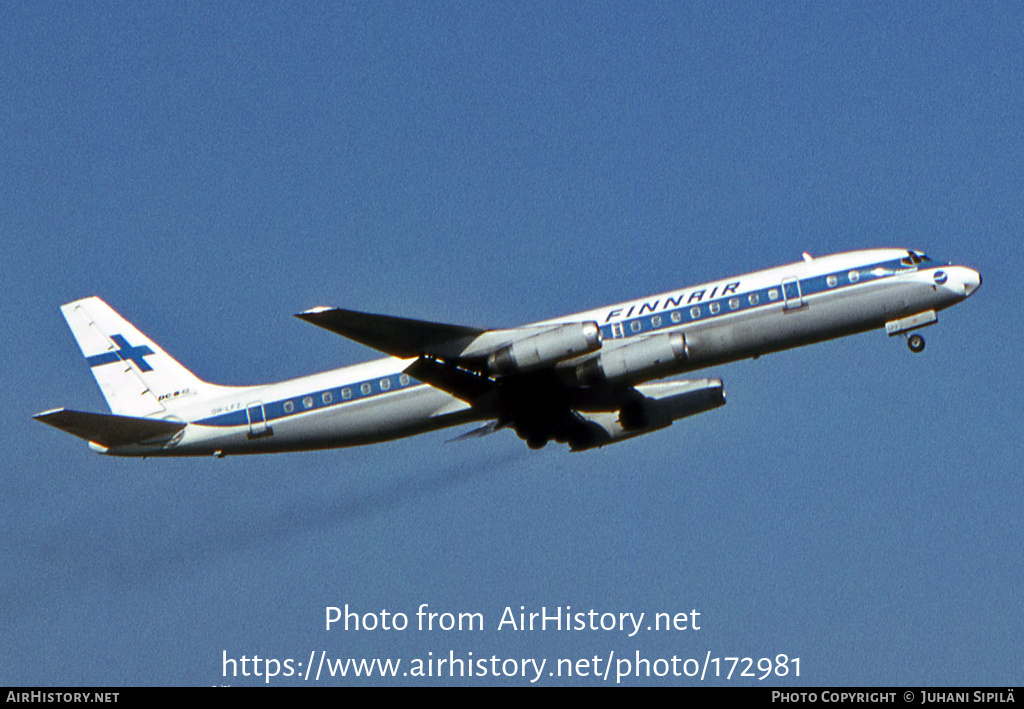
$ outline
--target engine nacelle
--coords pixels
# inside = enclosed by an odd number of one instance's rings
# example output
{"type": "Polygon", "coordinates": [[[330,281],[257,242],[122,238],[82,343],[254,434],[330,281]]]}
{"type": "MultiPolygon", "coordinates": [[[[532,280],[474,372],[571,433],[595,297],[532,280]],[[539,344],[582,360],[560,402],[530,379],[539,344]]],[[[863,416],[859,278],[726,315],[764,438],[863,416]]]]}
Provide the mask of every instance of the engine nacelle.
{"type": "Polygon", "coordinates": [[[613,348],[605,348],[600,355],[580,364],[576,368],[576,379],[582,386],[626,378],[642,378],[652,375],[665,366],[688,357],[688,351],[684,335],[678,332],[646,337],[638,342],[613,348]]]}
{"type": "Polygon", "coordinates": [[[515,341],[488,355],[487,368],[490,373],[496,375],[505,375],[529,372],[564,360],[593,352],[601,347],[600,332],[596,322],[590,322],[563,324],[538,334],[515,341]]]}
{"type": "Polygon", "coordinates": [[[589,435],[584,439],[569,441],[572,451],[585,450],[613,443],[668,427],[673,421],[719,407],[725,404],[724,388],[721,379],[703,379],[687,381],[655,383],[635,387],[642,396],[628,403],[618,412],[605,412],[578,414],[588,422],[589,435]]]}

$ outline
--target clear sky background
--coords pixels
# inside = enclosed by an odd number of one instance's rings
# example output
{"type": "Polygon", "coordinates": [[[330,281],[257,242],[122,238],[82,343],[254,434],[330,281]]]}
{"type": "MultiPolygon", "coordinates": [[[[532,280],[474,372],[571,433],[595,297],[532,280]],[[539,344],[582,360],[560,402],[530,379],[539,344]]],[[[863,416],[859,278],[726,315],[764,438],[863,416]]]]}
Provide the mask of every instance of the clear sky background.
{"type": "Polygon", "coordinates": [[[538,658],[613,658],[800,657],[800,677],[771,678],[774,684],[1020,685],[1024,679],[1020,281],[1024,216],[1024,5],[1017,3],[416,3],[6,3],[0,6],[0,228],[3,279],[0,500],[0,685],[247,684],[262,680],[221,677],[222,654],[308,662],[311,651],[338,658],[538,658]],[[229,385],[273,381],[371,359],[377,354],[291,316],[319,304],[485,327],[513,326],[822,254],[878,246],[909,247],[980,270],[984,287],[924,332],[929,346],[918,356],[880,331],[709,370],[726,381],[729,405],[647,436],[584,454],[553,445],[533,453],[510,432],[448,445],[458,428],[374,447],[260,457],[142,461],[105,458],[29,416],[60,405],[104,412],[106,406],[57,307],[75,298],[98,294],[202,378],[229,385]],[[609,612],[700,612],[699,632],[498,631],[504,607],[609,612]],[[324,608],[409,614],[405,632],[324,630],[324,608]],[[422,602],[435,612],[482,612],[484,631],[419,632],[413,615],[422,602]]]}

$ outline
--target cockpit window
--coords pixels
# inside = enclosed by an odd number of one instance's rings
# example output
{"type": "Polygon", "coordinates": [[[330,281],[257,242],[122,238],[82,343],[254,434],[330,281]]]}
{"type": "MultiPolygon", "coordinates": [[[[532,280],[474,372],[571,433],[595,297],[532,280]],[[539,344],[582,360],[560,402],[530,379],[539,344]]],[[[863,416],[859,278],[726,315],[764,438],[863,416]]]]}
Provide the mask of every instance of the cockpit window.
{"type": "Polygon", "coordinates": [[[908,251],[907,256],[901,259],[901,264],[908,266],[918,265],[931,259],[921,252],[908,251]]]}

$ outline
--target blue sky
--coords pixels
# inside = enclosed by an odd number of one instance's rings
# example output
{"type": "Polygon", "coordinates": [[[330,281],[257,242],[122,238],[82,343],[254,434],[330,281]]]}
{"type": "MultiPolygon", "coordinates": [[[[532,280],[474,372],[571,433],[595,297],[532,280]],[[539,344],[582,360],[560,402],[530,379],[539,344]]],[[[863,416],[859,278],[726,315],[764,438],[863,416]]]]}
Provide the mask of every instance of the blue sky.
{"type": "MultiPolygon", "coordinates": [[[[777,684],[1021,684],[1022,674],[1021,389],[1016,283],[1024,222],[1024,9],[1018,3],[601,3],[55,4],[42,2],[0,7],[0,219],[6,304],[0,326],[5,364],[0,587],[0,685],[257,684],[262,679],[221,676],[222,658],[395,658],[461,657],[606,658],[800,657],[801,675],[765,680],[777,684]],[[271,382],[373,358],[376,354],[290,316],[319,303],[480,327],[512,326],[822,254],[878,246],[910,247],[981,270],[985,286],[967,302],[941,314],[921,356],[879,331],[714,369],[728,388],[727,407],[595,452],[529,451],[511,432],[446,446],[458,429],[372,447],[256,458],[168,461],[107,459],[29,417],[54,406],[103,411],[104,403],[57,308],[66,301],[98,294],[202,378],[225,384],[271,382]],[[498,631],[502,611],[522,607],[618,613],[701,612],[702,629],[659,633],[498,631]],[[414,614],[424,602],[434,611],[482,613],[483,631],[325,631],[325,606],[414,614]]],[[[605,684],[602,679],[542,677],[541,683],[605,684]]],[[[460,682],[527,684],[521,677],[460,682]]]]}

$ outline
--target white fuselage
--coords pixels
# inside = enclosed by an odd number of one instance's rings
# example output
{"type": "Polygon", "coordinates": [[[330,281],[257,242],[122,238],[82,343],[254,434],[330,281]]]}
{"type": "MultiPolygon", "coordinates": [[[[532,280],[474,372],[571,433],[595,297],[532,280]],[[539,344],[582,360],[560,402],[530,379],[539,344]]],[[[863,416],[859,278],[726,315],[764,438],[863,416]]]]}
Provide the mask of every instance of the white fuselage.
{"type": "MultiPolygon", "coordinates": [[[[941,310],[965,299],[980,285],[980,275],[972,269],[913,258],[903,249],[880,249],[845,253],[807,260],[537,323],[526,328],[539,328],[560,323],[596,322],[600,329],[602,353],[672,333],[683,333],[688,357],[643,375],[648,380],[877,328],[918,313],[941,310]]],[[[116,455],[219,455],[347,446],[378,442],[494,416],[486,407],[475,407],[446,392],[419,382],[402,373],[416,360],[390,357],[274,384],[249,387],[218,387],[214,398],[181,395],[162,402],[175,419],[190,423],[175,440],[158,448],[136,445],[105,451],[116,455]]],[[[588,355],[564,364],[571,367],[587,359],[588,355]]]]}

